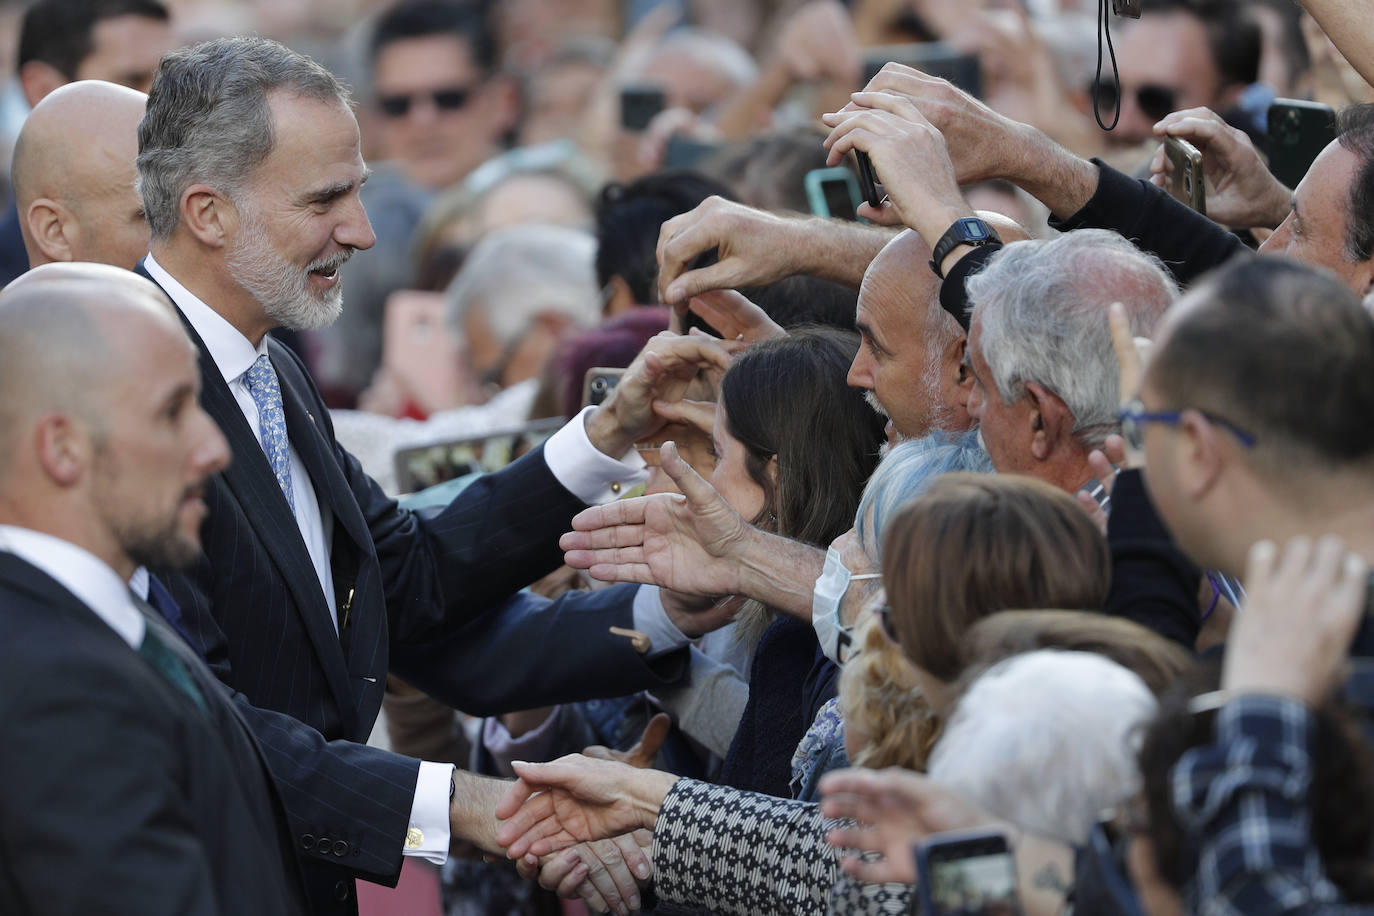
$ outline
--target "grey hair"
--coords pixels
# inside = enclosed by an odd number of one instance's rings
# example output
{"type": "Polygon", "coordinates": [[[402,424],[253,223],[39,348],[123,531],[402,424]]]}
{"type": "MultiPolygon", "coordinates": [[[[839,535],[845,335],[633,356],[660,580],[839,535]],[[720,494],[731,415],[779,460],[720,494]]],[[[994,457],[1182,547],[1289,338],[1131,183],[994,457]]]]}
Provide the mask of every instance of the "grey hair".
{"type": "Polygon", "coordinates": [[[967,280],[967,291],[981,324],[980,350],[1002,402],[1012,404],[1024,397],[1026,382],[1038,382],[1063,400],[1075,418],[1074,434],[1087,446],[1098,447],[1117,426],[1119,371],[1107,319],[1108,305],[1119,300],[1126,308],[1134,336],[1150,337],[1156,323],[1178,294],[1177,286],[1158,258],[1142,251],[1116,232],[1084,228],[1049,240],[1015,241],[993,257],[986,269],[967,280]]]}
{"type": "Polygon", "coordinates": [[[592,328],[601,321],[602,301],[594,267],[596,239],[588,232],[555,225],[527,224],[508,227],[488,233],[472,251],[445,294],[448,322],[461,332],[464,317],[472,307],[481,308],[501,346],[512,346],[528,329],[531,321],[542,312],[555,312],[569,316],[580,328],[592,328]]]}
{"type": "Polygon", "coordinates": [[[1084,843],[1101,813],[1133,795],[1140,785],[1137,756],[1143,728],[1157,711],[1157,700],[1138,674],[1096,653],[1038,649],[1002,660],[974,679],[960,698],[929,758],[929,777],[935,782],[958,790],[990,813],[1029,830],[1075,846],[1084,843]]]}
{"type": "Polygon", "coordinates": [[[735,41],[723,35],[694,27],[683,27],[672,30],[659,44],[654,56],[663,56],[675,51],[682,52],[704,66],[712,68],[728,79],[734,88],[745,88],[755,83],[759,76],[758,66],[753,57],[735,41]]]}
{"type": "Polygon", "coordinates": [[[235,200],[256,167],[271,154],[276,140],[268,96],[275,91],[347,107],[352,104],[349,90],[321,65],[277,42],[257,37],[235,37],[206,42],[163,56],[149,94],[147,110],[139,128],[138,183],[153,240],[167,240],[180,223],[180,197],[190,185],[203,182],[235,200]]]}
{"type": "Polygon", "coordinates": [[[881,535],[887,522],[904,504],[924,492],[942,474],[960,471],[991,473],[994,469],[990,458],[979,442],[977,430],[957,435],[938,431],[919,439],[904,441],[893,447],[881,461],[866,484],[856,512],[855,527],[859,545],[877,570],[882,566],[881,535]]]}

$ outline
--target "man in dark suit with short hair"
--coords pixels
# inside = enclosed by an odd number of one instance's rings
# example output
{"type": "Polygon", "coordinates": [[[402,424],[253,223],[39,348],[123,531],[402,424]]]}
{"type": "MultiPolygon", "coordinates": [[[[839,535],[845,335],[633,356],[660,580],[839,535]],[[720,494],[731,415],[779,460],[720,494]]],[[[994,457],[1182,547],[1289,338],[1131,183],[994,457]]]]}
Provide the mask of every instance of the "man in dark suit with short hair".
{"type": "Polygon", "coordinates": [[[178,567],[198,555],[205,483],[229,461],[228,444],[199,404],[196,356],[171,308],[152,283],[113,267],[86,264],[40,267],[0,293],[0,632],[0,735],[0,913],[305,913],[304,888],[282,808],[256,744],[223,687],[174,633],[129,591],[126,582],[138,564],[178,567]]]}
{"type": "Polygon", "coordinates": [[[633,587],[567,595],[553,603],[517,592],[562,562],[558,538],[586,503],[608,500],[640,478],[632,443],[658,426],[651,403],[685,387],[696,368],[656,366],[629,392],[571,422],[546,444],[503,471],[479,480],[446,507],[414,514],[397,508],[334,439],[328,412],[301,362],[267,335],[273,327],[319,328],[341,311],[340,264],[375,240],[358,192],[367,175],[346,90],[323,67],[271,41],[242,37],[209,43],[164,57],[140,128],[138,170],[153,244],[142,268],[176,303],[202,355],[203,403],[230,441],[235,463],[208,486],[203,555],[188,571],[165,576],[195,638],[218,675],[253,704],[245,709],[279,782],[317,906],[346,911],[351,905],[349,874],[393,883],[405,853],[442,863],[454,836],[494,850],[494,809],[501,787],[462,771],[365,747],[389,670],[466,712],[488,714],[627,692],[672,682],[686,672],[680,633],[642,653],[610,627],[653,632],[664,610],[647,610],[633,587]]]}

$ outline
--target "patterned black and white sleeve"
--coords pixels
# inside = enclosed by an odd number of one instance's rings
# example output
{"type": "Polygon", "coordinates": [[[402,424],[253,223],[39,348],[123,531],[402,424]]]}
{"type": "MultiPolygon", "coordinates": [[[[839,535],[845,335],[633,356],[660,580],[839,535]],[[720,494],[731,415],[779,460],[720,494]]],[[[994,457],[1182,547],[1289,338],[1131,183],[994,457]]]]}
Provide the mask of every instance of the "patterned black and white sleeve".
{"type": "Polygon", "coordinates": [[[839,871],[835,852],[825,841],[826,830],[838,823],[822,818],[818,805],[737,790],[684,778],[675,783],[662,805],[654,827],[655,890],[660,900],[678,905],[700,907],[727,916],[760,916],[824,912],[839,871]]]}

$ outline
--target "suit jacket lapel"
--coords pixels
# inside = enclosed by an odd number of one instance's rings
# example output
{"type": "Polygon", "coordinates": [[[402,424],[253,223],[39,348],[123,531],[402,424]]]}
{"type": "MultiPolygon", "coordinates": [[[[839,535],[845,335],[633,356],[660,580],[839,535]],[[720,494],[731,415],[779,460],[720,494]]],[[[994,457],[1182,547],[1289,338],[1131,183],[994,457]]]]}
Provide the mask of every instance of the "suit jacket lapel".
{"type": "MultiPolygon", "coordinates": [[[[369,691],[381,695],[374,668],[378,634],[375,629],[384,622],[375,614],[357,616],[348,621],[346,634],[343,607],[350,602],[349,594],[357,583],[360,558],[372,550],[370,533],[358,504],[334,452],[335,445],[324,432],[308,406],[311,402],[309,381],[290,357],[282,355],[273,344],[273,360],[282,392],[284,412],[290,439],[313,482],[325,517],[334,516],[332,562],[340,616],[339,622],[347,656],[347,666],[356,688],[355,699],[361,702],[369,691]]],[[[375,709],[370,715],[360,709],[362,718],[375,717],[375,709]]]]}
{"type": "MultiPolygon", "coordinates": [[[[260,444],[199,335],[178,308],[177,313],[199,353],[202,382],[201,405],[215,421],[230,443],[233,459],[221,477],[240,504],[248,523],[277,567],[297,606],[331,688],[343,709],[352,709],[356,703],[332,618],[311,559],[295,519],[260,444]]],[[[138,272],[148,277],[140,263],[138,272]]],[[[296,431],[288,425],[288,436],[296,431]]]]}
{"type": "Polygon", "coordinates": [[[335,536],[339,525],[354,544],[361,545],[371,541],[365,521],[333,451],[333,445],[319,427],[316,418],[306,405],[309,401],[308,382],[295,365],[280,357],[273,345],[273,364],[278,376],[289,438],[314,483],[318,495],[336,521],[335,536]]]}

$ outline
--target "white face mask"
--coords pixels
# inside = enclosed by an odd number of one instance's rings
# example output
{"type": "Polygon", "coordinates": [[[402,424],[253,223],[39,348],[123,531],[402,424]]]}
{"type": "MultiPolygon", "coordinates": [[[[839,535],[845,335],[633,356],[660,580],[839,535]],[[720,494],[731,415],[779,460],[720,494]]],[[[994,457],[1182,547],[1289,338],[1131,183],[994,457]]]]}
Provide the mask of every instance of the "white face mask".
{"type": "Polygon", "coordinates": [[[812,622],[822,650],[826,657],[837,664],[841,664],[840,651],[851,643],[850,628],[842,624],[840,617],[840,609],[851,581],[882,578],[880,573],[873,573],[853,575],[845,565],[838,550],[832,546],[828,549],[822,574],[816,580],[813,591],[812,622]]]}

